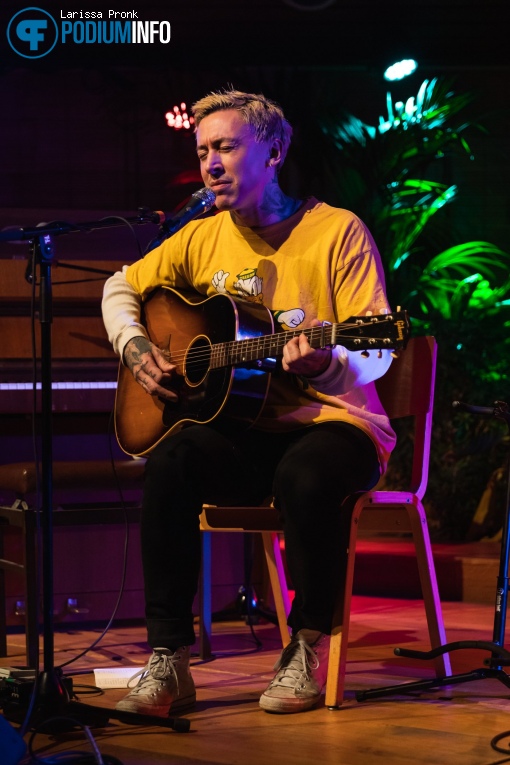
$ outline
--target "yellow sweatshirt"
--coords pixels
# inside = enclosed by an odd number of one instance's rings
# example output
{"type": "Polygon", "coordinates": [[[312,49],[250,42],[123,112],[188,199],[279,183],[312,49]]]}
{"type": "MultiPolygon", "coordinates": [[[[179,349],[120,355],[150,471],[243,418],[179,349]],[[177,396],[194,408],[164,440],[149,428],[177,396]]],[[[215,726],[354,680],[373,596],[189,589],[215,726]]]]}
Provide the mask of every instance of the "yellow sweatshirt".
{"type": "MultiPolygon", "coordinates": [[[[144,300],[156,287],[169,286],[178,289],[193,289],[204,295],[224,293],[262,304],[272,312],[276,327],[285,330],[308,328],[313,318],[328,322],[341,322],[352,316],[364,316],[368,310],[375,314],[389,310],[385,293],[384,276],[379,254],[369,231],[354,214],[328,205],[311,198],[293,215],[279,223],[256,229],[236,225],[227,211],[190,223],[147,255],[110,279],[105,286],[103,313],[109,336],[117,352],[121,353],[127,341],[136,335],[145,334],[133,307],[140,297],[144,300]]],[[[254,427],[265,430],[291,429],[329,420],[342,420],[361,428],[375,442],[383,472],[396,437],[378,399],[373,381],[383,375],[391,362],[389,351],[371,353],[367,360],[358,353],[336,345],[329,369],[309,382],[285,373],[273,376],[267,399],[254,427]]]]}

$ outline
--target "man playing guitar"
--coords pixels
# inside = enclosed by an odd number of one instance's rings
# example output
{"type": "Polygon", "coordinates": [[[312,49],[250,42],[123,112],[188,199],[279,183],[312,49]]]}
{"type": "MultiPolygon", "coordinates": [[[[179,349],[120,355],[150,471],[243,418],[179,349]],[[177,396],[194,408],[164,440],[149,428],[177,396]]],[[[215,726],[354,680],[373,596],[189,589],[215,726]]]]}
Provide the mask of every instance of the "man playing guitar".
{"type": "MultiPolygon", "coordinates": [[[[152,653],[138,683],[116,707],[124,711],[164,716],[193,706],[196,694],[189,667],[190,647],[195,641],[192,609],[200,568],[199,516],[203,503],[249,504],[271,495],[283,518],[288,569],[296,593],[289,619],[293,637],[276,666],[276,675],[260,698],[260,706],[268,712],[291,713],[308,709],[318,704],[325,684],[332,613],[338,584],[338,559],[347,542],[340,537],[341,502],[351,493],[372,488],[384,472],[395,437],[375,391],[374,381],[385,373],[392,361],[389,347],[365,355],[324,330],[352,316],[388,314],[382,265],[370,232],[354,214],[311,198],[300,201],[284,194],[277,179],[289,146],[292,130],[278,105],[263,96],[230,90],[210,94],[194,104],[197,152],[204,184],[215,193],[216,215],[192,221],[137,262],[111,277],[104,286],[103,315],[109,337],[136,389],[145,391],[144,401],[157,405],[164,418],[198,395],[194,417],[186,415],[146,449],[126,451],[149,454],[146,468],[141,531],[148,637],[152,653]],[[164,342],[154,342],[150,322],[141,318],[155,291],[162,287],[198,294],[205,303],[240,300],[250,310],[265,310],[270,325],[268,335],[286,332],[284,345],[274,354],[272,372],[245,363],[244,376],[266,376],[259,414],[251,426],[237,429],[222,418],[223,402],[212,415],[204,403],[212,349],[206,341],[192,344],[195,355],[205,354],[206,368],[200,381],[181,385],[191,366],[191,350],[180,358],[172,331],[164,342]],[[322,341],[312,341],[315,331],[322,341]]],[[[240,363],[224,374],[229,394],[240,363]]],[[[239,340],[238,322],[234,322],[234,337],[239,340]]]]}

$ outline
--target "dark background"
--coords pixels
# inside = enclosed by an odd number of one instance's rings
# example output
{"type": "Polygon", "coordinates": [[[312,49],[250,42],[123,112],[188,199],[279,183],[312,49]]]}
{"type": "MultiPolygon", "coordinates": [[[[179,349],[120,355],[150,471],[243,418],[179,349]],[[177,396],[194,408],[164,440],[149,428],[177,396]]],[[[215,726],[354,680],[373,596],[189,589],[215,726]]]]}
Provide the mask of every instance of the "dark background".
{"type": "MultiPolygon", "coordinates": [[[[107,4],[42,2],[40,6],[59,19],[61,10],[137,10],[140,20],[169,20],[173,35],[169,45],[60,45],[44,58],[31,61],[16,55],[7,44],[5,30],[12,15],[26,6],[21,3],[2,3],[0,27],[0,226],[35,224],[52,216],[72,220],[95,220],[95,213],[121,211],[134,214],[139,205],[171,211],[200,185],[192,133],[168,129],[163,115],[175,104],[190,104],[210,90],[231,84],[240,89],[260,91],[280,102],[295,129],[294,144],[281,180],[286,190],[294,194],[315,194],[333,203],[320,170],[319,143],[314,140],[323,118],[335,119],[347,110],[374,126],[386,111],[386,92],[390,89],[394,101],[415,95],[423,78],[448,77],[456,91],[470,91],[476,96],[469,115],[485,125],[489,135],[473,134],[474,159],[449,166],[447,183],[458,183],[462,192],[449,219],[459,237],[488,239],[508,249],[509,212],[508,131],[509,50],[503,1],[423,0],[376,2],[361,0],[255,0],[183,0],[171,3],[107,4]],[[388,85],[381,75],[389,62],[411,56],[419,61],[419,72],[399,83],[388,85]]],[[[60,238],[58,248],[59,257],[103,257],[131,260],[138,256],[126,231],[60,238]]],[[[20,256],[20,245],[1,244],[0,257],[20,256]]],[[[145,230],[139,234],[145,239],[151,235],[145,230]]]]}

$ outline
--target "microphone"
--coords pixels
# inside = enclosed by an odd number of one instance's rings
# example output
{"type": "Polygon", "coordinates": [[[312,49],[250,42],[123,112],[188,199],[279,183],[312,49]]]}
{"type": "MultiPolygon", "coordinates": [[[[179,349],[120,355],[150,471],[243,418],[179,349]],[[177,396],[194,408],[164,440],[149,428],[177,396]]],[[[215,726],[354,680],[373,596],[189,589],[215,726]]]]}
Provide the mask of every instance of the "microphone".
{"type": "MultiPolygon", "coordinates": [[[[160,227],[158,236],[150,242],[146,250],[146,254],[160,244],[166,239],[172,236],[189,222],[200,215],[210,210],[214,204],[216,195],[211,189],[205,187],[192,194],[190,199],[186,205],[174,215],[168,218],[165,215],[164,221],[160,227]]],[[[162,215],[160,212],[156,215],[162,215]]]]}
{"type": "Polygon", "coordinates": [[[458,410],[467,412],[473,414],[485,415],[490,416],[494,416],[496,410],[495,407],[491,407],[479,406],[473,405],[458,401],[453,401],[452,406],[458,410]]]}

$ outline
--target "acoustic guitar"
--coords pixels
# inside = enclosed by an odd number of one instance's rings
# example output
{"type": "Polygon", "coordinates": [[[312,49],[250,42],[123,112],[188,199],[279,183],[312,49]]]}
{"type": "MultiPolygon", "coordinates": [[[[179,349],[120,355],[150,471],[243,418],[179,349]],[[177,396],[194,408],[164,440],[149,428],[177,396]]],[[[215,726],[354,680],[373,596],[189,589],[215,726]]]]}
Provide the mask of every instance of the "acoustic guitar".
{"type": "Polygon", "coordinates": [[[264,306],[220,293],[206,297],[194,293],[185,294],[170,288],[159,288],[144,302],[142,319],[151,341],[161,349],[168,352],[171,360],[176,366],[176,374],[169,385],[179,396],[175,403],[148,395],[136,381],[128,368],[120,364],[115,407],[115,426],[118,443],[125,452],[133,456],[146,455],[164,438],[188,424],[209,423],[219,418],[218,423],[235,423],[235,427],[248,427],[255,422],[266,400],[271,377],[286,344],[292,338],[304,333],[312,347],[320,348],[339,344],[350,350],[364,351],[383,349],[399,350],[405,348],[409,334],[409,319],[406,310],[383,315],[354,317],[340,323],[326,324],[316,327],[275,332],[273,316],[264,306]]]}

